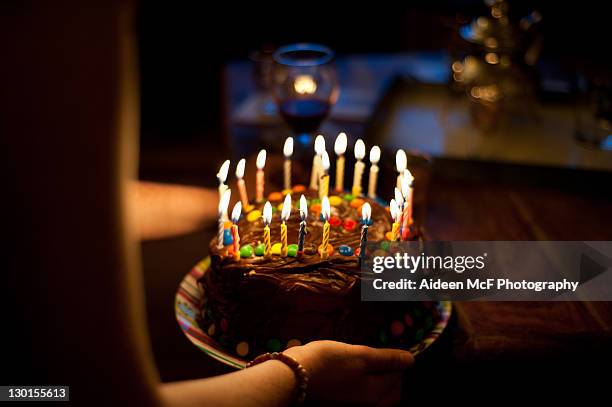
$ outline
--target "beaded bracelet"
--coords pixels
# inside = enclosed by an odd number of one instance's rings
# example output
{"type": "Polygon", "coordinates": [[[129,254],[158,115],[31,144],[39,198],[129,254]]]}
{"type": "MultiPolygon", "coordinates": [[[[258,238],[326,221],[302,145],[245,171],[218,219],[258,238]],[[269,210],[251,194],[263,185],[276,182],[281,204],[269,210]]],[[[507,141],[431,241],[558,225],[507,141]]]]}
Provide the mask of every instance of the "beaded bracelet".
{"type": "Polygon", "coordinates": [[[309,373],[296,359],[283,353],[275,352],[271,353],[266,353],[258,356],[246,365],[247,368],[251,367],[269,360],[277,360],[282,362],[292,369],[297,379],[297,392],[298,392],[296,400],[299,403],[303,402],[306,396],[306,391],[309,379],[309,373]]]}

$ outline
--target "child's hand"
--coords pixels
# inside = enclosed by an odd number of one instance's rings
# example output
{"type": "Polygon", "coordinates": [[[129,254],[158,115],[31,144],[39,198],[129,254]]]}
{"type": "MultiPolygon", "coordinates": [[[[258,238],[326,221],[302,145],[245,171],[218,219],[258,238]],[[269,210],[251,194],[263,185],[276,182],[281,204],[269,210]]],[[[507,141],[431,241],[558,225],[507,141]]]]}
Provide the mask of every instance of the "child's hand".
{"type": "Polygon", "coordinates": [[[378,405],[397,404],[400,398],[402,372],[413,365],[414,360],[412,355],[406,351],[394,349],[379,349],[356,345],[352,345],[331,341],[315,341],[302,346],[293,347],[283,352],[298,360],[310,373],[310,381],[308,389],[308,399],[337,401],[342,402],[356,402],[364,404],[378,405]]]}

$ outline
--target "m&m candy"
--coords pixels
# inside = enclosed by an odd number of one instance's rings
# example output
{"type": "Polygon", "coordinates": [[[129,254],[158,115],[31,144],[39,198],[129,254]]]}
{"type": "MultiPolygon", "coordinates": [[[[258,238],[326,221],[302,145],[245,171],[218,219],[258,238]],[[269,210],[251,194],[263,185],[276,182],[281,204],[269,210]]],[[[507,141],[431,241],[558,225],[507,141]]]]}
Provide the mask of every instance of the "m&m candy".
{"type": "Polygon", "coordinates": [[[329,220],[330,225],[333,227],[337,227],[341,225],[342,223],[341,219],[335,216],[331,216],[329,220]]]}
{"type": "Polygon", "coordinates": [[[268,200],[271,201],[279,201],[283,199],[283,196],[281,192],[276,191],[271,193],[268,196],[268,200]]]}
{"type": "Polygon", "coordinates": [[[339,206],[342,202],[342,198],[341,198],[338,196],[332,196],[330,197],[329,198],[329,202],[331,206],[339,206]]]}
{"type": "Polygon", "coordinates": [[[281,247],[282,247],[281,243],[274,243],[271,248],[271,253],[275,255],[280,255],[281,253],[281,247]]]}
{"type": "Polygon", "coordinates": [[[233,238],[231,229],[224,229],[223,238],[223,244],[227,246],[227,245],[231,245],[233,242],[233,238]]]}
{"type": "Polygon", "coordinates": [[[254,222],[260,219],[261,219],[262,214],[260,210],[253,210],[247,214],[247,221],[250,222],[254,222]]]}
{"type": "Polygon", "coordinates": [[[245,245],[240,248],[240,254],[241,258],[249,258],[253,256],[253,249],[251,245],[245,245]]]}
{"type": "Polygon", "coordinates": [[[344,220],[343,225],[344,229],[348,231],[352,231],[357,226],[357,222],[354,220],[349,218],[344,220]]]}
{"type": "Polygon", "coordinates": [[[352,256],[353,254],[353,250],[350,246],[344,245],[342,245],[338,247],[338,251],[341,255],[346,256],[352,256]]]}
{"type": "Polygon", "coordinates": [[[297,244],[289,244],[287,248],[287,255],[290,257],[295,257],[297,256],[298,246],[297,244]]]}

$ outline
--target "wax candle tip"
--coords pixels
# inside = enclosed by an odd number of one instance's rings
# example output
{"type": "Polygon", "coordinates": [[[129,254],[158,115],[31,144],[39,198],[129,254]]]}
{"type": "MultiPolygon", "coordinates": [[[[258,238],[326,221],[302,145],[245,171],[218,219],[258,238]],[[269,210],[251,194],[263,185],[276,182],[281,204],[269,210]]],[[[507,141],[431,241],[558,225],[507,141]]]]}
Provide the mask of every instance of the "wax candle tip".
{"type": "Polygon", "coordinates": [[[230,160],[225,160],[221,166],[219,172],[217,173],[217,177],[220,183],[224,183],[226,182],[230,164],[230,160]]]}
{"type": "Polygon", "coordinates": [[[258,154],[256,161],[256,165],[259,170],[260,168],[260,170],[264,168],[266,160],[266,150],[264,149],[262,149],[258,154]]]}
{"type": "Polygon", "coordinates": [[[348,141],[345,132],[340,132],[342,133],[339,133],[336,139],[334,146],[334,151],[336,155],[341,155],[345,153],[347,146],[348,141]]]}
{"type": "Polygon", "coordinates": [[[381,156],[381,152],[380,147],[374,145],[370,151],[370,162],[373,164],[377,164],[379,161],[381,156]]]}
{"type": "Polygon", "coordinates": [[[362,160],[365,156],[366,149],[365,146],[364,142],[360,139],[359,138],[355,144],[355,148],[354,152],[356,160],[362,160]]]}
{"type": "Polygon", "coordinates": [[[245,170],[245,167],[246,161],[243,157],[238,163],[236,168],[236,172],[235,173],[237,178],[243,178],[245,170]]]}
{"type": "Polygon", "coordinates": [[[287,137],[284,144],[283,151],[284,156],[287,158],[291,157],[293,153],[294,144],[293,142],[293,138],[291,137],[287,137]]]}

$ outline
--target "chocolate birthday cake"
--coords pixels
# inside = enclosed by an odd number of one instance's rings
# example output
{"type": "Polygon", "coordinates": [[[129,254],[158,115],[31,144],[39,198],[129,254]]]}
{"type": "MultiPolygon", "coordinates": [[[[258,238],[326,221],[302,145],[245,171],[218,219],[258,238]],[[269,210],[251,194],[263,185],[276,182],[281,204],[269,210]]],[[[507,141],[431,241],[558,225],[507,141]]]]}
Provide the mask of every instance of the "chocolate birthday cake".
{"type": "MultiPolygon", "coordinates": [[[[211,267],[200,280],[206,293],[201,323],[205,331],[229,351],[248,359],[267,351],[281,351],[289,347],[320,339],[327,339],[379,347],[395,347],[408,348],[421,340],[439,319],[436,304],[419,302],[362,302],[360,296],[360,283],[375,276],[361,271],[358,254],[361,234],[361,207],[367,201],[371,206],[371,222],[367,241],[377,243],[383,248],[388,244],[392,221],[388,208],[369,198],[357,198],[349,194],[331,195],[329,199],[331,210],[329,240],[329,257],[322,258],[319,248],[322,240],[323,222],[317,192],[297,187],[292,194],[294,201],[303,193],[308,200],[307,230],[302,253],[298,255],[296,244],[289,244],[286,257],[281,256],[277,244],[272,247],[272,255],[266,259],[262,242],[264,226],[261,216],[263,204],[258,204],[249,212],[244,214],[238,223],[240,234],[240,256],[238,260],[227,253],[227,248],[219,249],[216,238],[210,244],[211,267]]],[[[280,205],[284,196],[277,192],[267,197],[274,208],[270,230],[272,242],[280,242],[280,205]]],[[[297,243],[300,220],[298,209],[294,206],[287,222],[288,243],[297,243]]],[[[412,227],[409,239],[421,239],[417,227],[412,227]]]]}

